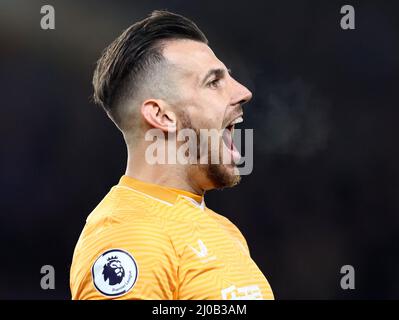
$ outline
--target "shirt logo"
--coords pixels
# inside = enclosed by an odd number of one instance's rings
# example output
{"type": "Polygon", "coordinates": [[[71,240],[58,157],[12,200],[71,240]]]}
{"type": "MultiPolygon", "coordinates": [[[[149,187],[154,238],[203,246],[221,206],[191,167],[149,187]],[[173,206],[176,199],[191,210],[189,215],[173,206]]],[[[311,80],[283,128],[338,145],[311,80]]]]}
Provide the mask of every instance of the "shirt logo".
{"type": "Polygon", "coordinates": [[[104,295],[109,296],[120,296],[125,294],[132,289],[137,279],[138,271],[137,265],[133,257],[126,251],[118,249],[111,249],[100,255],[92,266],[92,278],[95,288],[104,295]]]}
{"type": "Polygon", "coordinates": [[[237,287],[233,285],[229,287],[221,290],[222,299],[225,300],[262,300],[263,298],[260,288],[256,285],[253,285],[241,287],[237,287]]]}
{"type": "Polygon", "coordinates": [[[195,248],[191,246],[190,247],[195,254],[200,258],[204,258],[208,255],[208,251],[202,240],[199,239],[198,242],[198,246],[199,244],[200,251],[199,251],[195,248]]]}
{"type": "Polygon", "coordinates": [[[199,251],[198,249],[193,247],[194,246],[189,246],[193,252],[197,255],[197,257],[201,259],[201,262],[205,263],[209,261],[217,259],[216,258],[216,256],[209,256],[208,258],[208,250],[207,248],[201,239],[198,239],[197,244],[198,242],[199,251]]]}

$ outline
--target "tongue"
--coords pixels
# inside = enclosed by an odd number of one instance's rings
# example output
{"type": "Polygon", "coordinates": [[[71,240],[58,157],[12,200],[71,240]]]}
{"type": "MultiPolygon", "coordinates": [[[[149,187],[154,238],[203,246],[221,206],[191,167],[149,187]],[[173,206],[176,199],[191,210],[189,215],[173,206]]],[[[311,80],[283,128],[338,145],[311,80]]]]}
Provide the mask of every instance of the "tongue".
{"type": "Polygon", "coordinates": [[[233,139],[232,141],[231,131],[226,129],[225,129],[223,133],[223,139],[228,150],[230,154],[230,158],[228,160],[229,163],[233,162],[233,163],[237,164],[241,157],[241,155],[234,144],[233,139]]]}
{"type": "Polygon", "coordinates": [[[240,153],[237,149],[234,143],[232,141],[232,146],[231,151],[234,163],[237,164],[241,158],[241,154],[240,153]]]}

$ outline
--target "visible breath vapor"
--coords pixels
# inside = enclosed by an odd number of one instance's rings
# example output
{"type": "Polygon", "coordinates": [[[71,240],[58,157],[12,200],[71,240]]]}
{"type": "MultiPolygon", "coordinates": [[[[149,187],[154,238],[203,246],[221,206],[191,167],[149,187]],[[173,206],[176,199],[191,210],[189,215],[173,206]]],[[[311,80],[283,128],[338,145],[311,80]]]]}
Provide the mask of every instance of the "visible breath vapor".
{"type": "Polygon", "coordinates": [[[254,125],[255,142],[255,147],[258,151],[269,154],[273,153],[288,154],[302,157],[311,156],[326,147],[328,141],[329,127],[329,117],[330,103],[317,94],[315,87],[305,82],[301,79],[295,79],[287,83],[284,83],[262,86],[262,90],[258,90],[255,93],[261,103],[262,110],[252,110],[247,113],[254,125]]]}

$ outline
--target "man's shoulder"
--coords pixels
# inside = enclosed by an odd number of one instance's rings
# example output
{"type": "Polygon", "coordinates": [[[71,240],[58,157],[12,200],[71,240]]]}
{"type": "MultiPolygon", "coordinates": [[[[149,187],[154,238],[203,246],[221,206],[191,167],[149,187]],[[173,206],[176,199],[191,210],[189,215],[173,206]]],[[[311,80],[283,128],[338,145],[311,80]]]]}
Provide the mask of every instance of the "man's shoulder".
{"type": "Polygon", "coordinates": [[[246,240],[240,229],[238,228],[236,224],[231,221],[230,219],[225,216],[218,213],[210,209],[207,209],[210,214],[226,229],[234,236],[240,238],[245,244],[246,246],[246,240]]]}
{"type": "Polygon", "coordinates": [[[233,223],[230,219],[223,215],[218,213],[211,209],[207,208],[208,212],[218,221],[224,225],[229,227],[234,228],[238,230],[237,226],[233,223]]]}
{"type": "Polygon", "coordinates": [[[94,243],[100,243],[107,247],[111,243],[124,243],[134,241],[151,240],[152,242],[169,243],[169,234],[167,231],[166,224],[160,216],[152,214],[151,203],[141,196],[123,189],[113,187],[88,216],[80,239],[82,243],[90,246],[94,243]]]}
{"type": "Polygon", "coordinates": [[[98,219],[105,215],[106,217],[111,215],[120,219],[127,219],[139,216],[143,218],[149,215],[153,206],[153,200],[140,193],[134,191],[134,190],[118,185],[114,185],[88,216],[87,221],[90,221],[98,219]]]}

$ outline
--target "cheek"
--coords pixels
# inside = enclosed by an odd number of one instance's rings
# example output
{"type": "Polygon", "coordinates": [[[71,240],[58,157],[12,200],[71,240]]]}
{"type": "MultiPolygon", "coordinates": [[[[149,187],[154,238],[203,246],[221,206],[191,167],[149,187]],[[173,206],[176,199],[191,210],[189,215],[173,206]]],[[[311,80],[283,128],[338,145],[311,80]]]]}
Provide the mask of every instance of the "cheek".
{"type": "Polygon", "coordinates": [[[219,91],[215,90],[205,90],[189,91],[184,94],[185,98],[181,100],[179,107],[184,109],[184,111],[190,118],[193,127],[198,128],[212,128],[221,129],[229,101],[225,93],[221,88],[219,91]]]}
{"type": "Polygon", "coordinates": [[[206,103],[204,105],[205,110],[206,108],[206,113],[213,122],[218,123],[220,124],[223,120],[224,119],[226,110],[229,103],[229,100],[225,98],[225,96],[220,93],[221,94],[217,94],[216,91],[213,95],[209,95],[209,96],[206,103]]]}
{"type": "Polygon", "coordinates": [[[193,110],[193,123],[201,124],[201,128],[215,128],[219,129],[222,125],[226,110],[226,103],[223,101],[219,101],[215,99],[207,99],[196,106],[195,110],[193,110]]]}

